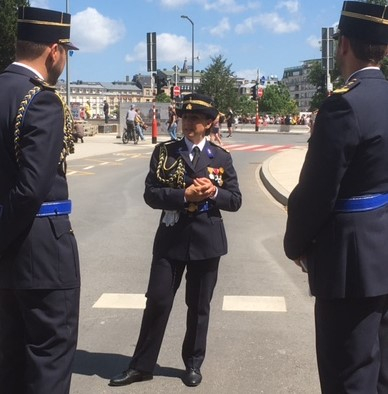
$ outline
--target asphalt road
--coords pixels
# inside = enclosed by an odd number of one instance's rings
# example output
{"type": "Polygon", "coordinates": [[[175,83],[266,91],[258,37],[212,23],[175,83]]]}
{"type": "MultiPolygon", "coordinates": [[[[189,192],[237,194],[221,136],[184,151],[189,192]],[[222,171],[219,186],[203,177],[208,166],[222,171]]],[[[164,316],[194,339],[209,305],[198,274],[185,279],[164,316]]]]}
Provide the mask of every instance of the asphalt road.
{"type": "Polygon", "coordinates": [[[211,394],[248,394],[252,393],[285,394],[319,394],[314,347],[313,300],[308,294],[306,276],[287,260],[283,253],[282,244],[286,215],[284,208],[274,201],[259,181],[258,170],[262,162],[274,153],[306,142],[307,137],[299,135],[274,135],[236,134],[226,141],[230,148],[238,174],[243,198],[243,206],[238,213],[223,213],[229,241],[229,254],[221,259],[219,278],[212,304],[207,355],[202,370],[204,382],[197,388],[188,388],[179,380],[184,367],[180,355],[185,326],[184,282],[178,291],[153,380],[121,388],[114,388],[107,385],[109,378],[127,367],[139,333],[142,313],[141,305],[148,280],[153,239],[160,213],[148,207],[143,200],[144,181],[153,146],[126,146],[119,152],[71,161],[68,168],[70,189],[74,207],[72,222],[79,244],[82,272],[81,310],[79,344],[74,367],[71,394],[128,393],[182,393],[191,392],[211,394]]]}

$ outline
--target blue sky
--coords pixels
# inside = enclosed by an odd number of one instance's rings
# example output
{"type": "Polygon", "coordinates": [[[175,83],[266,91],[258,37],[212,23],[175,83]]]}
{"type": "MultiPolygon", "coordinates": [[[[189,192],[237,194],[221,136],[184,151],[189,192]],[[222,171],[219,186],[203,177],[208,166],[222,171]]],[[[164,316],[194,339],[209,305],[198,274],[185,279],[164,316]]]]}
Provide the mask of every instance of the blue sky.
{"type": "Polygon", "coordinates": [[[191,65],[191,38],[192,26],[187,19],[182,19],[180,15],[187,15],[194,23],[195,51],[195,70],[204,70],[211,62],[211,58],[221,54],[231,66],[231,70],[238,76],[254,80],[258,71],[264,76],[275,75],[282,79],[284,68],[300,65],[303,60],[321,58],[319,41],[322,27],[332,27],[338,22],[343,0],[259,0],[74,0],[30,0],[31,6],[66,11],[66,3],[72,16],[72,42],[80,48],[70,59],[69,75],[71,81],[80,80],[92,82],[109,82],[123,80],[138,73],[147,74],[146,51],[146,32],[157,32],[157,68],[171,70],[174,64],[181,68],[186,58],[191,65]]]}

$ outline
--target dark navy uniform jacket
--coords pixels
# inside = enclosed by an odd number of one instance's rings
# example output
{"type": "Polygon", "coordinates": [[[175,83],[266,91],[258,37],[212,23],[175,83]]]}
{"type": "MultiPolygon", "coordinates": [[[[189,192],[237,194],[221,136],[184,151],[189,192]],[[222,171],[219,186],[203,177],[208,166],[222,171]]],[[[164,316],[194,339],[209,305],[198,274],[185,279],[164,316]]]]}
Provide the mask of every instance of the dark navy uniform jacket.
{"type": "Polygon", "coordinates": [[[284,242],[285,252],[290,259],[295,259],[303,255],[307,256],[308,272],[310,288],[313,295],[326,298],[369,297],[388,294],[388,206],[367,212],[335,213],[334,208],[337,199],[371,194],[388,192],[388,83],[379,69],[362,69],[355,74],[349,85],[327,99],[319,110],[298,184],[289,197],[288,206],[288,221],[284,242]]]}
{"type": "Polygon", "coordinates": [[[16,116],[22,100],[29,90],[36,86],[34,73],[13,63],[0,76],[0,227],[0,289],[46,289],[73,288],[79,286],[79,264],[77,247],[68,216],[46,217],[35,217],[41,205],[44,201],[68,200],[68,188],[63,166],[59,164],[61,151],[64,145],[64,112],[63,105],[52,89],[44,89],[35,95],[25,112],[21,128],[20,149],[20,164],[16,162],[14,137],[16,116]]]}
{"type": "Polygon", "coordinates": [[[188,205],[184,200],[184,189],[171,188],[159,182],[156,175],[159,160],[160,144],[155,148],[150,163],[150,169],[145,182],[145,191],[144,196],[146,203],[154,209],[175,210],[179,211],[179,221],[172,226],[166,226],[162,221],[166,211],[162,212],[161,219],[154,242],[153,254],[157,257],[164,257],[183,261],[202,260],[218,257],[227,253],[227,240],[223,221],[220,210],[231,211],[236,211],[240,208],[242,200],[237,177],[230,153],[218,146],[207,141],[202,151],[195,169],[191,162],[188,149],[184,139],[166,143],[168,154],[166,168],[170,167],[181,156],[185,165],[185,179],[186,187],[190,185],[195,177],[208,177],[218,188],[218,194],[215,200],[208,199],[209,208],[207,211],[190,213],[187,211],[188,205]]]}

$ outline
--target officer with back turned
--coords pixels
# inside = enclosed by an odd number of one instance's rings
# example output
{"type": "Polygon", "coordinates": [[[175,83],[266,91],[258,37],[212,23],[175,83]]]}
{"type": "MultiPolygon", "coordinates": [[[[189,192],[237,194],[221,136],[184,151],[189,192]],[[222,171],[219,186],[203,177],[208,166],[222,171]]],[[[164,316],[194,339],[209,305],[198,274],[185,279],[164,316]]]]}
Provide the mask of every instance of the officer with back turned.
{"type": "Polygon", "coordinates": [[[77,245],[69,219],[71,209],[66,178],[66,156],[73,151],[72,129],[73,125],[70,111],[53,87],[64,68],[69,50],[78,49],[70,43],[70,14],[31,7],[19,7],[18,12],[16,54],[16,60],[0,76],[0,296],[0,392],[5,394],[69,394],[72,364],[76,348],[78,328],[80,279],[77,245]]]}
{"type": "Polygon", "coordinates": [[[339,25],[336,61],[346,84],[324,101],[317,114],[307,153],[298,184],[289,197],[288,208],[288,220],[284,243],[286,255],[307,271],[311,292],[315,297],[316,349],[321,388],[323,394],[354,393],[388,393],[388,110],[388,83],[379,68],[388,50],[388,7],[352,1],[344,1],[339,25]]]}

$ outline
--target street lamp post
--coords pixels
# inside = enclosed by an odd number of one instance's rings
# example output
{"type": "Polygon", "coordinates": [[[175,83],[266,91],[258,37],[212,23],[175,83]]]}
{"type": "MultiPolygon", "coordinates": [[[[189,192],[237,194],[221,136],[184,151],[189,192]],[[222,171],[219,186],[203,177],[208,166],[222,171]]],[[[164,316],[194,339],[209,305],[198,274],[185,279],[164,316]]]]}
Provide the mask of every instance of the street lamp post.
{"type": "Polygon", "coordinates": [[[189,17],[185,15],[181,15],[181,18],[187,19],[191,24],[192,26],[192,93],[194,93],[194,23],[189,17]]]}

